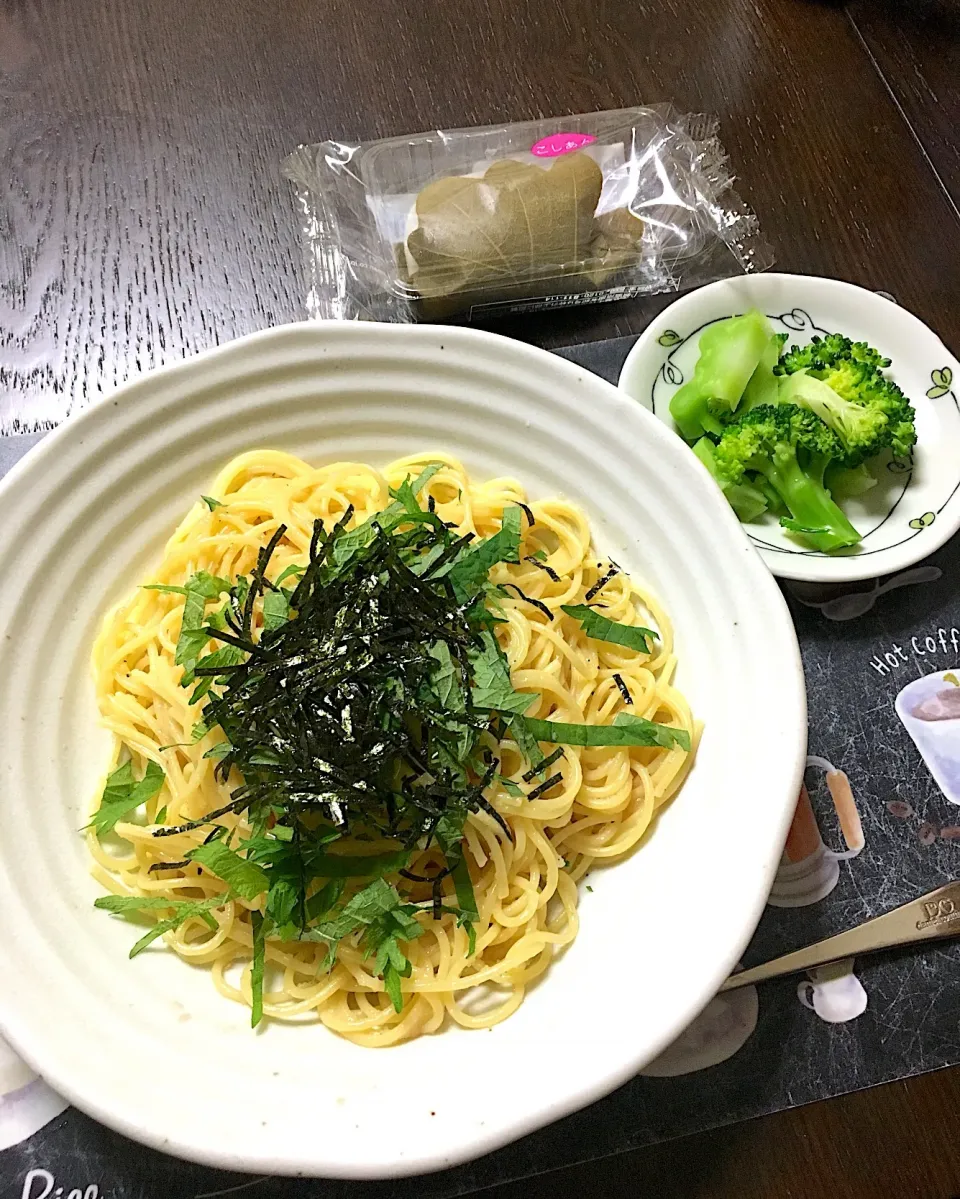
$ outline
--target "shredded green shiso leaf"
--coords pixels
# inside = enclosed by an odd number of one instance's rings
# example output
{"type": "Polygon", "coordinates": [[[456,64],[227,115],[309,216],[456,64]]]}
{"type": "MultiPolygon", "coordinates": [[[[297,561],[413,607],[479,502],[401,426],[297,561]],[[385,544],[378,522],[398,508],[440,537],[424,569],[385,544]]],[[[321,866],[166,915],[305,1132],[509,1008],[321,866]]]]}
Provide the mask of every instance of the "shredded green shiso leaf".
{"type": "MultiPolygon", "coordinates": [[[[350,937],[363,948],[398,1013],[403,1007],[402,981],[412,969],[403,947],[426,931],[424,920],[450,913],[467,930],[472,954],[478,910],[464,851],[463,828],[469,814],[484,811],[511,837],[510,828],[484,794],[498,779],[509,793],[535,801],[563,779],[548,770],[564,755],[561,747],[544,757],[539,744],[691,747],[687,733],[622,712],[609,726],[575,725],[525,718],[535,696],[514,690],[507,659],[494,636],[503,590],[489,579],[498,562],[519,562],[522,518],[534,519],[524,504],[506,508],[500,531],[479,543],[452,530],[417,496],[436,468],[392,490],[389,508],[352,529],[352,508],[328,531],[316,522],[307,562],[268,581],[270,560],[286,529],[278,527],[250,575],[231,581],[200,572],[180,587],[158,587],[186,597],[176,656],[193,704],[205,700],[193,740],[219,729],[221,739],[212,747],[218,781],[238,780],[225,806],[197,821],[154,829],[158,838],[206,828],[207,838],[181,861],[156,863],[157,872],[195,866],[220,878],[229,890],[212,898],[178,902],[159,897],[103,897],[95,906],[116,913],[156,913],[162,917],[134,947],[131,956],[188,918],[216,924],[210,910],[234,899],[263,903],[253,919],[252,1024],[262,1019],[266,938],[324,943],[326,968],[333,966],[339,942],[350,937]],[[498,745],[509,733],[530,765],[523,778],[530,791],[499,775],[498,745]],[[436,868],[424,875],[407,869],[414,853],[434,847],[436,868]],[[242,836],[216,821],[228,813],[245,816],[250,829],[242,836]],[[338,841],[377,842],[371,854],[338,853],[338,841]],[[457,903],[445,900],[444,882],[449,876],[457,903]],[[254,632],[254,612],[261,601],[262,629],[254,632]],[[221,643],[215,652],[203,654],[211,639],[221,643]]],[[[92,823],[99,836],[160,792],[165,776],[154,762],[137,781],[129,761],[112,774],[92,823]]],[[[564,609],[592,636],[648,653],[652,631],[616,624],[584,606],[564,609]]],[[[613,564],[590,596],[618,572],[613,564]]]]}

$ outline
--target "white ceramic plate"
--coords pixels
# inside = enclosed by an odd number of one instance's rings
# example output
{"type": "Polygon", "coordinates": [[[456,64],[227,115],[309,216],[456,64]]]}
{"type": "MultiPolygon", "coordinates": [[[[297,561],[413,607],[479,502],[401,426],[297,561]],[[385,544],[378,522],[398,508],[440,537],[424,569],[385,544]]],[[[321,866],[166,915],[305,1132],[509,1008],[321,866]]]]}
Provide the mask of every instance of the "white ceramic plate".
{"type": "Polygon", "coordinates": [[[857,547],[830,555],[803,549],[769,515],[745,527],[773,573],[787,579],[840,583],[895,573],[930,555],[960,529],[960,399],[960,365],[926,324],[885,297],[844,282],[824,278],[769,273],[724,280],[685,295],[658,316],[641,335],[624,364],[618,385],[675,430],[668,406],[678,386],[691,374],[698,356],[697,339],[704,326],[754,306],[768,315],[776,331],[789,334],[788,344],[807,344],[816,333],[837,332],[870,343],[893,361],[889,373],[915,405],[918,442],[911,460],[891,461],[881,473],[880,484],[858,500],[844,500],[843,508],[864,539],[857,547]]]}
{"type": "Polygon", "coordinates": [[[585,370],[522,344],[467,330],[333,323],[279,328],[147,376],[63,425],[0,484],[0,654],[2,753],[0,781],[0,1031],[55,1088],[92,1115],[137,1140],[211,1164],[261,1173],[305,1173],[364,1178],[430,1171],[481,1154],[604,1095],[657,1055],[709,1000],[747,941],[763,908],[798,792],[805,745],[805,700],[796,639],[779,591],[734,518],[682,444],[637,404],[585,370]],[[680,682],[707,729],[694,773],[647,843],[629,861],[597,874],[582,900],[582,933],[514,1016],[489,1032],[450,1031],[387,1050],[360,1049],[315,1025],[273,1025],[253,1035],[247,1010],[218,996],[208,977],[159,947],[129,962],[130,927],[91,908],[97,893],[78,834],[108,748],[98,726],[86,662],[103,609],[148,572],[180,516],[230,456],[258,445],[288,449],[316,462],[349,458],[381,464],[410,451],[442,448],[461,456],[477,477],[514,473],[534,497],[563,493],[587,509],[599,547],[653,585],[676,620],[680,682]]]}

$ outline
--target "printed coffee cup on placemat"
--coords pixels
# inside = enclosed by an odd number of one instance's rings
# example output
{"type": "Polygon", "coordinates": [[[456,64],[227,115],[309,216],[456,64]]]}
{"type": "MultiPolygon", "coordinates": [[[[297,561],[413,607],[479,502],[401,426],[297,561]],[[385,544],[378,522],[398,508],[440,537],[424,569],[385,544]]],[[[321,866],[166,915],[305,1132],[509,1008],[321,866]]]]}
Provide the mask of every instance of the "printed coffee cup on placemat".
{"type": "Polygon", "coordinates": [[[927,675],[911,682],[900,691],[896,699],[896,711],[915,744],[938,786],[950,802],[960,805],[960,666],[950,670],[927,675]]]}

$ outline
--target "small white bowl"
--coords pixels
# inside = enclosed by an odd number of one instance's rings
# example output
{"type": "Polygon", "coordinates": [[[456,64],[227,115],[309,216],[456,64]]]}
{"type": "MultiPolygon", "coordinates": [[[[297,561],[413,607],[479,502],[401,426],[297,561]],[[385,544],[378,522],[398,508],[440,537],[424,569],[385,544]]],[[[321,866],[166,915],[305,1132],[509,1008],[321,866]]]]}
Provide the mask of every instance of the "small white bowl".
{"type": "Polygon", "coordinates": [[[588,370],[514,341],[471,330],[332,322],[296,325],[258,334],[132,383],[54,431],[0,483],[0,729],[4,730],[0,793],[0,1032],[57,1091],[101,1121],[147,1144],[227,1169],[368,1178],[427,1172],[485,1153],[606,1094],[651,1061],[700,1012],[738,959],[764,907],[799,789],[807,738],[804,687],[795,635],[780,591],[692,455],[647,412],[588,370]],[[317,1025],[272,1024],[252,1034],[247,1010],[217,994],[205,969],[194,969],[160,946],[129,962],[130,927],[91,907],[97,894],[80,828],[106,760],[88,665],[91,643],[106,606],[147,575],[177,521],[230,456],[261,445],[289,450],[317,463],[348,459],[382,464],[416,450],[447,449],[480,479],[508,473],[524,481],[532,498],[561,493],[584,506],[599,547],[656,589],[675,623],[680,685],[706,728],[695,769],[638,853],[591,879],[594,892],[582,895],[580,935],[509,1019],[488,1031],[447,1030],[388,1050],[361,1049],[317,1025]]]}
{"type": "Polygon", "coordinates": [[[669,411],[670,400],[696,364],[698,335],[706,325],[754,307],[766,314],[777,331],[789,334],[788,344],[806,345],[813,336],[834,331],[869,343],[893,361],[887,373],[902,388],[915,407],[918,442],[910,461],[890,461],[878,486],[859,498],[842,502],[844,510],[864,538],[858,546],[831,555],[802,548],[768,515],[744,527],[774,575],[787,579],[839,583],[893,574],[921,560],[944,544],[960,528],[960,364],[928,326],[889,299],[849,283],[819,277],[768,273],[723,280],[686,294],[661,313],[643,332],[625,361],[618,386],[675,430],[669,411]]]}

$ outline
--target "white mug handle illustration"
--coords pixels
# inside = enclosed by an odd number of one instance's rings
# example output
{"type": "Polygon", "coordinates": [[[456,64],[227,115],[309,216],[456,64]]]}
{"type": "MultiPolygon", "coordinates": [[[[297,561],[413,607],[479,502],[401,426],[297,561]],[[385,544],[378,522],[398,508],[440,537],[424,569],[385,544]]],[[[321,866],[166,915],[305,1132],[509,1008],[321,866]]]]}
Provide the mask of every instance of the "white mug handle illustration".
{"type": "Polygon", "coordinates": [[[768,901],[774,907],[797,907],[816,903],[832,891],[839,878],[839,862],[855,858],[862,850],[865,843],[862,825],[847,775],[823,757],[809,756],[806,767],[822,770],[840,825],[846,848],[840,851],[832,850],[825,844],[805,784],[801,788],[796,811],[788,835],[782,859],[768,901]]]}
{"type": "Polygon", "coordinates": [[[846,959],[811,971],[809,980],[800,983],[797,988],[797,995],[800,1003],[828,1023],[843,1023],[856,1018],[866,1010],[868,999],[867,994],[860,981],[853,972],[853,959],[846,959]]]}

